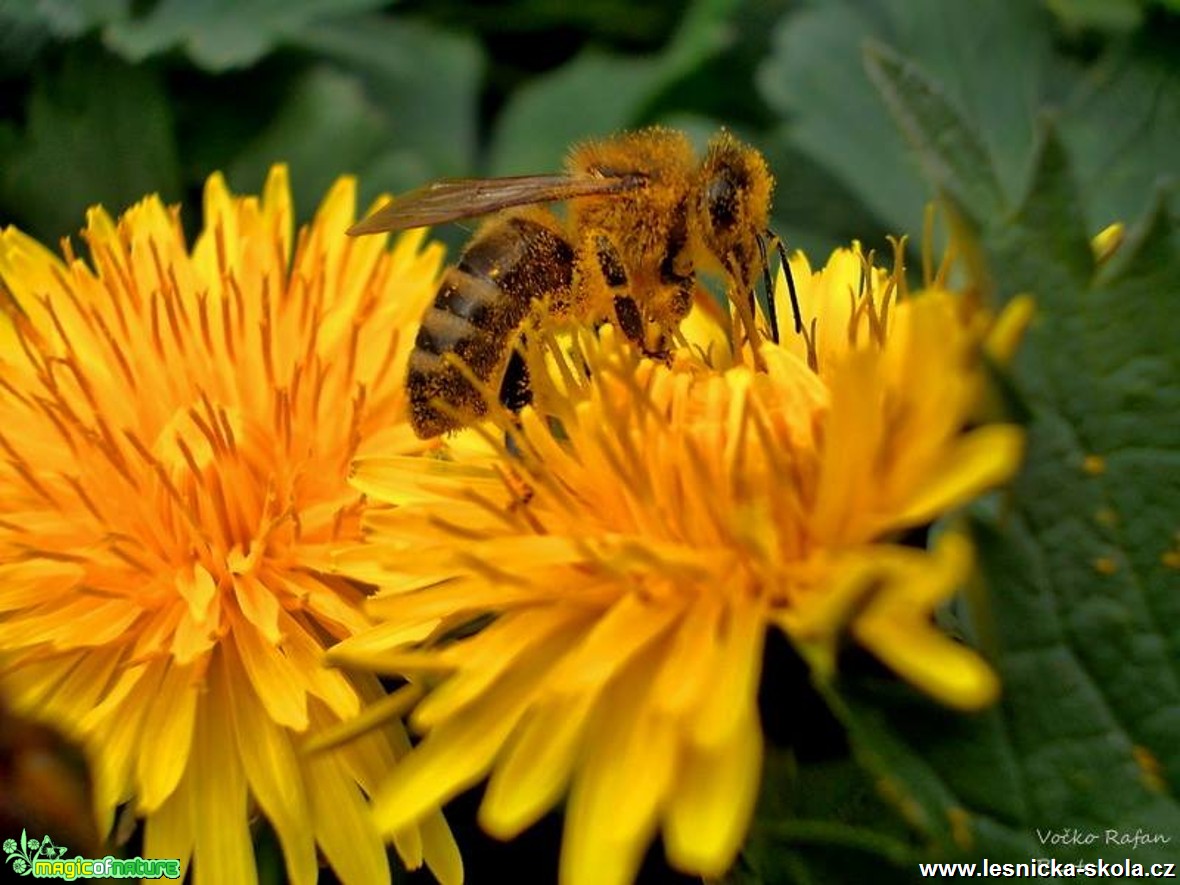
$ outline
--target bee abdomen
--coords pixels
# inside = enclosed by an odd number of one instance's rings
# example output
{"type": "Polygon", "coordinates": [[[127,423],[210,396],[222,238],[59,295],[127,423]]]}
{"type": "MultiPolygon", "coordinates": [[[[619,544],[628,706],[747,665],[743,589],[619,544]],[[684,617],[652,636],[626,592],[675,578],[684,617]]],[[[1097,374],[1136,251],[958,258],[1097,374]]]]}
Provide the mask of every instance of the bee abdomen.
{"type": "MultiPolygon", "coordinates": [[[[532,300],[546,297],[567,300],[572,279],[573,249],[553,227],[515,214],[485,227],[472,241],[456,265],[446,271],[431,308],[425,314],[409,361],[407,383],[411,407],[411,422],[417,434],[424,438],[444,433],[485,415],[488,407],[482,394],[445,355],[452,352],[485,387],[495,388],[509,358],[511,341],[528,313],[532,300]],[[450,408],[443,411],[433,405],[439,399],[450,408]]],[[[519,408],[522,401],[519,391],[513,390],[509,407],[519,408]]]]}

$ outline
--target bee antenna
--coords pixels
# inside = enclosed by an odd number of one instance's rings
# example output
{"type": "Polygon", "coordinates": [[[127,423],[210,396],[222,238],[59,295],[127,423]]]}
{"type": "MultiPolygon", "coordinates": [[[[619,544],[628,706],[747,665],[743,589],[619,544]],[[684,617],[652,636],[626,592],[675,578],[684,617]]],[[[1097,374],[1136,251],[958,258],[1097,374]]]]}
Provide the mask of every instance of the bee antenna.
{"type": "Polygon", "coordinates": [[[800,334],[803,329],[803,321],[795,284],[784,244],[780,237],[768,228],[765,233],[772,241],[780,257],[781,265],[786,278],[794,317],[796,334],[800,334]]]}
{"type": "Polygon", "coordinates": [[[773,286],[770,270],[767,250],[765,242],[761,235],[755,233],[755,239],[760,255],[767,301],[767,314],[771,335],[771,339],[775,344],[779,343],[779,334],[773,286]]]}

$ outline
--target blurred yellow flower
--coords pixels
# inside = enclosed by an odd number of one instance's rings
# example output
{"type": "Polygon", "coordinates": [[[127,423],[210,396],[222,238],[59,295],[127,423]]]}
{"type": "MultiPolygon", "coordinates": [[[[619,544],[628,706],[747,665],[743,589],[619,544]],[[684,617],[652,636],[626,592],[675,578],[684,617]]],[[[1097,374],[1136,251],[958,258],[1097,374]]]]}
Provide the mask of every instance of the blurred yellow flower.
{"type": "MultiPolygon", "coordinates": [[[[357,588],[325,572],[334,546],[357,542],[364,498],[346,482],[349,460],[369,452],[410,451],[417,444],[406,423],[401,371],[419,315],[431,297],[442,250],[421,247],[421,234],[405,235],[390,252],[380,239],[351,240],[342,234],[354,218],[355,184],[343,178],[328,193],[313,222],[295,234],[286,169],[271,171],[261,198],[232,196],[218,174],[205,189],[204,228],[190,251],[177,212],[148,197],[115,221],[101,209],[91,209],[84,234],[90,261],[76,258],[67,242],[63,259],[12,227],[0,232],[0,273],[10,321],[0,327],[0,687],[16,710],[55,723],[83,742],[94,766],[96,811],[104,834],[121,804],[145,820],[144,855],[191,861],[197,884],[257,881],[250,826],[257,811],[274,826],[292,883],[318,879],[317,849],[345,883],[390,881],[385,848],[367,813],[366,798],[409,745],[401,726],[387,726],[340,750],[308,758],[299,752],[305,736],[354,715],[381,690],[373,677],[349,678],[320,664],[323,648],[368,626],[357,588]]],[[[393,840],[408,867],[426,863],[444,883],[463,878],[456,847],[440,814],[432,810],[401,827],[393,840]]]]}
{"type": "Polygon", "coordinates": [[[630,882],[657,830],[673,867],[706,877],[720,876],[732,863],[751,817],[760,778],[762,742],[756,702],[765,630],[779,625],[821,672],[834,667],[836,643],[846,631],[909,681],[950,705],[974,709],[995,699],[998,681],[983,661],[934,627],[930,613],[959,587],[971,562],[966,542],[949,534],[931,553],[891,542],[899,531],[930,521],[1011,476],[1019,461],[1022,434],[1010,425],[966,429],[980,389],[982,336],[956,297],[940,289],[905,298],[899,276],[871,268],[858,250],[843,250],[814,275],[801,258],[794,266],[808,337],[733,355],[699,314],[684,326],[691,343],[668,366],[644,359],[610,328],[530,336],[536,408],[498,419],[512,446],[456,447],[447,458],[359,458],[354,481],[368,496],[393,506],[366,512],[367,543],[336,558],[342,573],[381,588],[366,606],[383,624],[338,645],[328,657],[339,664],[408,677],[417,702],[410,723],[425,736],[373,798],[378,826],[394,833],[491,772],[479,820],[492,835],[510,839],[568,794],[560,878],[569,885],[609,885],[630,882]]]}

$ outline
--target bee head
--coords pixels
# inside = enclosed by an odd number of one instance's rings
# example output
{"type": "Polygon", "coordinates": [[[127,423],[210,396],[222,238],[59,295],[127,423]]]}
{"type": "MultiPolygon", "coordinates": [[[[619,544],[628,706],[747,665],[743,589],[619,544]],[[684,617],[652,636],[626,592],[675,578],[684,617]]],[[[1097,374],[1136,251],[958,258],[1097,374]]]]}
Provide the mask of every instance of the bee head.
{"type": "Polygon", "coordinates": [[[758,235],[768,226],[773,179],[763,158],[757,151],[740,143],[725,131],[711,142],[700,169],[695,196],[694,221],[700,244],[740,286],[745,287],[759,270],[758,235]]]}

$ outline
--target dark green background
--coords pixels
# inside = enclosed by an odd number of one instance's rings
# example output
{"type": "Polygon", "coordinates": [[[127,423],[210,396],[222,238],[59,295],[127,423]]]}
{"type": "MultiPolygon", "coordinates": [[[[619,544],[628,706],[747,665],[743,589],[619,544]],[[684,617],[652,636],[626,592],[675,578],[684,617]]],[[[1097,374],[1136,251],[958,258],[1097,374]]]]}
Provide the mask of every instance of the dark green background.
{"type": "Polygon", "coordinates": [[[702,143],[719,125],[729,126],[764,150],[779,178],[775,221],[793,244],[820,255],[853,237],[883,247],[885,234],[920,231],[922,208],[932,195],[863,71],[860,46],[873,36],[921,62],[980,125],[1004,183],[1016,186],[1026,171],[1036,115],[1045,106],[1056,110],[1082,176],[1091,227],[1136,215],[1156,174],[1177,166],[1176,21],[1166,6],[1126,0],[989,1],[980,3],[750,0],[707,0],[638,4],[614,0],[569,4],[555,0],[500,0],[488,3],[348,0],[0,0],[0,222],[13,223],[51,242],[80,228],[86,206],[99,201],[115,212],[149,191],[192,205],[207,174],[222,169],[239,191],[256,191],[272,161],[289,161],[300,212],[307,216],[329,183],[344,171],[359,174],[365,200],[442,176],[534,172],[557,168],[571,141],[655,122],[683,127],[702,143]]]}
{"type": "MultiPolygon", "coordinates": [[[[1180,8],[1175,0],[836,0],[808,2],[718,0],[633,4],[623,0],[388,3],[368,0],[0,0],[0,218],[51,242],[80,230],[87,205],[100,202],[115,213],[150,191],[186,204],[185,223],[195,230],[202,182],[221,169],[238,192],[257,192],[271,162],[288,161],[302,219],[341,172],[359,174],[364,201],[442,176],[552,171],[576,140],[656,122],[682,127],[701,143],[722,124],[763,149],[778,178],[774,225],[816,262],[852,237],[882,249],[888,234],[920,235],[924,205],[938,195],[979,253],[977,280],[1000,301],[1024,290],[1037,296],[1039,315],[1005,388],[1030,430],[1030,460],[1011,491],[970,512],[983,563],[974,602],[947,615],[995,664],[1006,685],[1002,704],[976,717],[955,716],[914,695],[853,650],[844,655],[838,682],[814,686],[784,640],[771,641],[761,696],[770,744],[764,800],[733,882],[845,883],[914,880],[916,859],[1019,859],[1052,853],[1036,844],[1035,828],[1143,828],[1171,835],[1170,850],[1135,851],[1136,860],[1180,857],[1180,572],[1160,563],[1180,524],[1180,265],[1173,182],[1180,167],[1180,8]],[[1108,267],[1095,267],[1086,240],[1119,219],[1133,225],[1126,245],[1108,267]],[[1105,458],[1108,473],[1093,478],[1079,468],[1089,454],[1105,458]],[[974,838],[968,849],[954,839],[964,814],[974,838]],[[1097,556],[1117,562],[1114,576],[1095,572],[1097,556]],[[1114,525],[1094,521],[1098,510],[1119,515],[1114,525]]],[[[472,881],[552,881],[560,824],[555,816],[506,847],[482,838],[472,823],[477,791],[450,809],[472,881]]],[[[264,881],[282,881],[282,862],[262,827],[258,850],[264,881]]],[[[644,869],[643,881],[674,881],[655,846],[644,869]]],[[[465,233],[454,229],[439,232],[454,245],[465,233]]]]}

